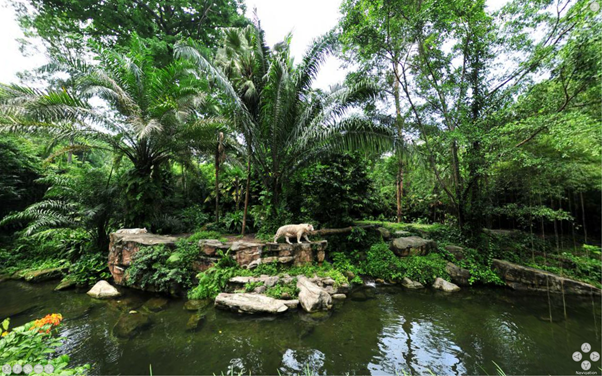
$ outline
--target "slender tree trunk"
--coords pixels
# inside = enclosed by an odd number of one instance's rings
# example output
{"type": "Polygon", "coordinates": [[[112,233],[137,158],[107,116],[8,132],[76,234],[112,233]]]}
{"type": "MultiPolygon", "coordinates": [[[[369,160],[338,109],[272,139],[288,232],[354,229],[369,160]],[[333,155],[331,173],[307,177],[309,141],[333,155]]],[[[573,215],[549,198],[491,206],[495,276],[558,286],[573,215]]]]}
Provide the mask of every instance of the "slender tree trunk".
{"type": "Polygon", "coordinates": [[[215,192],[216,196],[215,207],[215,211],[216,223],[219,223],[219,175],[221,163],[224,155],[224,148],[223,143],[224,135],[221,131],[218,135],[217,142],[215,158],[215,192]]]}
{"type": "Polygon", "coordinates": [[[240,190],[240,183],[239,178],[237,175],[235,178],[235,199],[236,211],[240,210],[239,209],[240,201],[240,195],[241,197],[240,190]]]}
{"type": "Polygon", "coordinates": [[[397,181],[397,223],[401,223],[402,221],[402,208],[403,186],[403,164],[400,160],[398,168],[397,181]]]}
{"type": "Polygon", "coordinates": [[[582,214],[582,218],[584,235],[584,244],[587,244],[587,235],[586,220],[586,216],[584,206],[583,192],[581,190],[580,195],[580,197],[582,214]]]}
{"type": "Polygon", "coordinates": [[[247,169],[247,175],[245,193],[245,200],[243,212],[243,217],[242,224],[241,235],[245,236],[246,222],[248,210],[249,198],[249,191],[251,176],[251,169],[250,150],[248,150],[247,169]]]}
{"type": "MultiPolygon", "coordinates": [[[[575,218],[575,214],[573,211],[573,209],[574,195],[572,191],[569,191],[568,199],[569,205],[569,213],[570,211],[572,217],[575,218]]],[[[573,245],[574,250],[575,252],[577,248],[576,243],[575,227],[575,223],[574,219],[570,222],[573,245]]]]}

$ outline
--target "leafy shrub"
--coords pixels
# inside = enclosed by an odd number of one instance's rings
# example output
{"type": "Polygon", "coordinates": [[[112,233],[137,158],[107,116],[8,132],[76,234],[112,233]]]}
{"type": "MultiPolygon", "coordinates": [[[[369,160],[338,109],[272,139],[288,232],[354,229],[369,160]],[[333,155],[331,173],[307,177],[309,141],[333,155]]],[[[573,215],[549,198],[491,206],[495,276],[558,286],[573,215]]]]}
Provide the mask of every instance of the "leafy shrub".
{"type": "MultiPolygon", "coordinates": [[[[33,321],[9,331],[9,319],[4,320],[2,324],[2,337],[0,337],[0,364],[8,364],[12,366],[16,364],[24,365],[27,364],[39,364],[43,366],[50,364],[55,368],[53,374],[70,375],[85,375],[90,368],[88,364],[72,368],[68,368],[70,359],[69,355],[61,355],[57,357],[52,356],[62,344],[61,338],[54,338],[53,334],[53,329],[59,325],[63,317],[58,314],[48,315],[42,319],[33,321]]],[[[45,372],[41,375],[47,375],[45,372]]]]}
{"type": "Polygon", "coordinates": [[[217,255],[221,256],[220,260],[212,267],[197,275],[198,281],[198,285],[188,292],[188,299],[214,299],[219,293],[225,289],[229,280],[236,276],[245,275],[249,275],[248,271],[239,268],[235,260],[230,256],[228,251],[225,255],[220,250],[217,255]]]}
{"type": "Polygon", "coordinates": [[[187,231],[193,231],[200,228],[209,221],[210,215],[202,211],[202,207],[199,205],[194,205],[183,209],[177,214],[186,232],[187,231]]]}
{"type": "Polygon", "coordinates": [[[366,273],[366,274],[376,278],[382,278],[388,280],[398,280],[402,278],[401,267],[401,260],[389,249],[388,245],[383,242],[381,242],[371,246],[366,254],[366,258],[362,262],[362,268],[366,273]]]}
{"type": "Polygon", "coordinates": [[[200,231],[193,234],[189,237],[188,236],[187,241],[190,243],[198,243],[199,240],[204,239],[216,239],[220,241],[225,242],[228,240],[222,236],[219,232],[215,231],[200,231]]]}
{"type": "Polygon", "coordinates": [[[400,263],[403,277],[406,277],[414,281],[417,281],[423,284],[432,284],[437,277],[438,277],[448,280],[449,276],[445,269],[447,262],[442,256],[436,253],[432,253],[425,256],[411,256],[400,259],[400,263]]]}
{"type": "Polygon", "coordinates": [[[290,298],[297,298],[300,291],[297,287],[297,279],[293,278],[291,282],[285,283],[281,280],[274,286],[267,289],[266,291],[266,295],[277,299],[281,299],[286,293],[290,298]]]}
{"type": "Polygon", "coordinates": [[[108,269],[106,257],[103,253],[94,253],[82,256],[79,260],[72,264],[69,269],[69,278],[75,281],[78,286],[83,286],[92,285],[101,280],[109,279],[111,275],[108,269]]]}
{"type": "Polygon", "coordinates": [[[192,286],[193,282],[194,271],[191,266],[198,255],[198,247],[195,242],[190,242],[189,239],[182,239],[176,243],[175,251],[164,245],[160,245],[148,247],[141,247],[139,251],[135,256],[130,267],[127,270],[127,284],[131,285],[136,284],[143,288],[149,287],[159,292],[168,292],[173,293],[176,287],[188,288],[192,286]]]}

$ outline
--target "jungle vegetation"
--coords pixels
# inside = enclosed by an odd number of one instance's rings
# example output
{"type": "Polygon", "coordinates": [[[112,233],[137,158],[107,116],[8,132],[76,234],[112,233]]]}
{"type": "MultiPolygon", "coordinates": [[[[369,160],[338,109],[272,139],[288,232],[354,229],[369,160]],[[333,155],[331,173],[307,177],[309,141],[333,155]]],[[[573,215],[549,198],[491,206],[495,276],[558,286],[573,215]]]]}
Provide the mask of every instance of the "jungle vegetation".
{"type": "MultiPolygon", "coordinates": [[[[255,233],[259,237],[270,235],[284,223],[312,222],[316,228],[348,226],[358,220],[386,223],[392,229],[426,229],[440,241],[464,244],[475,250],[474,264],[495,254],[553,270],[557,265],[539,257],[547,252],[578,264],[577,277],[593,280],[600,261],[601,153],[602,17],[584,0],[534,1],[512,0],[495,13],[482,1],[343,0],[339,26],[315,41],[298,62],[289,50],[294,34],[269,47],[259,20],[245,18],[245,4],[238,0],[201,1],[31,0],[14,4],[24,32],[44,45],[50,63],[35,70],[20,73],[21,84],[0,84],[0,271],[68,264],[82,284],[107,275],[105,265],[109,234],[119,228],[144,227],[158,235],[211,231],[232,235],[255,233]],[[353,69],[341,83],[321,91],[312,85],[326,56],[336,55],[353,69]],[[520,230],[511,247],[492,247],[483,228],[520,230]]],[[[332,261],[334,266],[374,275],[387,257],[379,245],[359,241],[332,261]]],[[[484,280],[495,280],[484,271],[484,280]]]]}

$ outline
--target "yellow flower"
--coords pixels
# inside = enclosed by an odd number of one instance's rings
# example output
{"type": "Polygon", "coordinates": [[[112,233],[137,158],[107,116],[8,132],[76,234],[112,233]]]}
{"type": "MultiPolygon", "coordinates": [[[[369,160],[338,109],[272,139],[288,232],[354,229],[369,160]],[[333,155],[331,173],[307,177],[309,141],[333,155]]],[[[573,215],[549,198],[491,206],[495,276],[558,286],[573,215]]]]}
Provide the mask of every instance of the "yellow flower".
{"type": "Polygon", "coordinates": [[[7,331],[6,331],[4,331],[1,336],[3,337],[9,334],[8,333],[7,331]]]}

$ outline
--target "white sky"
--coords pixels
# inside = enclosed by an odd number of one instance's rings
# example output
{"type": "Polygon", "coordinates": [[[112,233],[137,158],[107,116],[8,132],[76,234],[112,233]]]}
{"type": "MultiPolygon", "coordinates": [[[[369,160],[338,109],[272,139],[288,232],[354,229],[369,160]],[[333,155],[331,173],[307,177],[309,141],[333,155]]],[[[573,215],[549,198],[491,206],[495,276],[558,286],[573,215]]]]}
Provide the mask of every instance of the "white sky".
{"type": "MultiPolygon", "coordinates": [[[[312,40],[330,30],[337,24],[340,17],[339,10],[341,0],[247,0],[247,14],[250,18],[255,6],[262,26],[265,31],[267,41],[270,46],[281,41],[287,33],[292,32],[291,52],[298,64],[312,40]]],[[[16,21],[14,12],[7,0],[0,0],[0,49],[4,56],[0,61],[0,83],[18,83],[17,72],[34,68],[43,64],[46,60],[41,52],[25,58],[19,50],[16,39],[23,35],[16,21]]],[[[343,81],[347,72],[340,67],[340,61],[333,57],[329,57],[321,69],[313,87],[326,89],[331,85],[343,81]]],[[[508,0],[488,0],[488,5],[495,10],[508,0]]]]}

